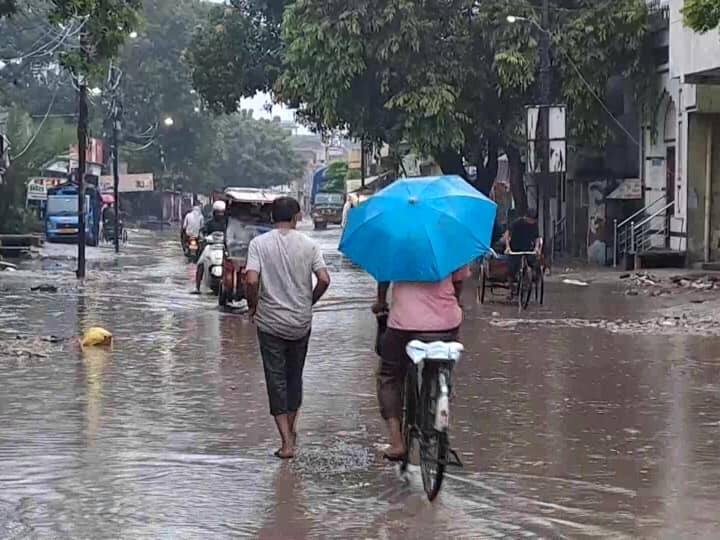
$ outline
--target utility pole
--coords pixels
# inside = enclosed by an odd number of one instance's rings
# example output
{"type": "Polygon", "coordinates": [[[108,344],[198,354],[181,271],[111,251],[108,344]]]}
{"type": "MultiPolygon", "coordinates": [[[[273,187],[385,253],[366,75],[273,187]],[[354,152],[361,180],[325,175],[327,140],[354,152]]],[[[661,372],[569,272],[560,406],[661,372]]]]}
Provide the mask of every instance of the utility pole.
{"type": "Polygon", "coordinates": [[[114,211],[115,215],[114,224],[114,241],[115,253],[118,254],[120,250],[119,225],[120,218],[119,201],[119,131],[121,126],[120,105],[116,98],[113,108],[113,179],[114,211]]]}
{"type": "Polygon", "coordinates": [[[543,235],[547,241],[553,233],[549,229],[549,188],[550,184],[549,163],[550,152],[549,135],[549,109],[552,97],[551,65],[550,50],[551,45],[549,28],[550,24],[549,9],[549,0],[542,0],[541,25],[539,48],[539,86],[540,93],[539,97],[540,103],[541,136],[542,146],[540,151],[541,157],[541,172],[539,182],[537,182],[542,206],[542,227],[543,235]]]}
{"type": "Polygon", "coordinates": [[[163,193],[165,177],[167,169],[166,165],[164,148],[161,143],[159,146],[159,151],[160,159],[162,167],[162,176],[160,182],[160,230],[163,231],[164,229],[164,191],[163,193]]]}
{"type": "Polygon", "coordinates": [[[365,140],[364,135],[361,141],[361,146],[360,150],[361,154],[361,189],[365,189],[366,169],[366,153],[365,140]]]}
{"type": "Polygon", "coordinates": [[[78,169],[77,173],[78,191],[78,265],[76,273],[78,279],[84,279],[86,272],[86,265],[85,248],[86,244],[85,215],[85,178],[86,166],[88,110],[87,97],[88,90],[86,77],[82,76],[79,81],[79,107],[77,135],[78,137],[78,169]]]}

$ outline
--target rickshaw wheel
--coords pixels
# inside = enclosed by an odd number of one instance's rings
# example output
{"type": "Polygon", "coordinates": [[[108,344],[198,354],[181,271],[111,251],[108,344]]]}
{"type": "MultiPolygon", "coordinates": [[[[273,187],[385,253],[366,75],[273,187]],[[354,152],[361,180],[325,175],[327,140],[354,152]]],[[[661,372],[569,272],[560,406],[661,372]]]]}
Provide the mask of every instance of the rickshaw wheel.
{"type": "Polygon", "coordinates": [[[481,282],[478,288],[478,297],[481,304],[485,303],[486,290],[487,286],[487,275],[484,265],[481,269],[481,282]]]}

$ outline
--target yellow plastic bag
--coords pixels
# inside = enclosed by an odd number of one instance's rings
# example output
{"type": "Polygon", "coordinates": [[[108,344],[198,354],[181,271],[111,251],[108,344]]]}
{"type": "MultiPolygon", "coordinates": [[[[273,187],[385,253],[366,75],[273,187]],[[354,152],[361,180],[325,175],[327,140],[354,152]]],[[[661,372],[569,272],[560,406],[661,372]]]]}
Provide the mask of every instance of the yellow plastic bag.
{"type": "Polygon", "coordinates": [[[81,345],[84,349],[86,347],[111,346],[113,337],[111,333],[105,329],[100,327],[92,327],[85,332],[81,341],[81,345]]]}

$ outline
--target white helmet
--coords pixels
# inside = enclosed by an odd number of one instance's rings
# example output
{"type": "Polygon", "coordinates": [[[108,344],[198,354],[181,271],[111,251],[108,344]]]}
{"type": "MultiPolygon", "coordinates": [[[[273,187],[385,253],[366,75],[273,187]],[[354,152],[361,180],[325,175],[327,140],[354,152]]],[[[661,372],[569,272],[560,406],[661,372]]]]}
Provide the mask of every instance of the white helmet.
{"type": "Polygon", "coordinates": [[[224,201],[218,200],[213,203],[212,210],[214,212],[225,212],[226,208],[226,205],[224,201]]]}

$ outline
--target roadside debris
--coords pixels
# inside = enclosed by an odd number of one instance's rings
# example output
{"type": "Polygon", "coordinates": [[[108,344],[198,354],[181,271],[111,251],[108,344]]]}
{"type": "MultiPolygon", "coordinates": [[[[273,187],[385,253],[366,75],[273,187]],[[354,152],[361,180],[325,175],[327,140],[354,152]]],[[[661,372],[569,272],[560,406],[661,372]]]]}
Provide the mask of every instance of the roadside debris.
{"type": "Polygon", "coordinates": [[[50,358],[59,350],[57,346],[64,342],[64,338],[52,335],[46,336],[35,336],[17,335],[12,338],[0,340],[0,356],[5,356],[28,360],[35,359],[45,359],[50,358]]]}
{"type": "Polygon", "coordinates": [[[643,294],[654,297],[666,295],[671,295],[684,290],[695,291],[709,291],[720,290],[720,276],[709,274],[697,274],[677,275],[664,279],[656,275],[644,272],[639,272],[632,274],[623,274],[618,277],[625,282],[629,288],[625,293],[628,297],[643,294]]]}
{"type": "Polygon", "coordinates": [[[92,327],[85,332],[81,341],[81,348],[101,346],[111,346],[113,337],[111,333],[105,329],[100,327],[92,327]]]}
{"type": "Polygon", "coordinates": [[[5,271],[5,270],[9,271],[13,271],[17,270],[17,266],[14,264],[3,261],[0,260],[0,271],[5,271]]]}
{"type": "Polygon", "coordinates": [[[31,287],[30,291],[35,292],[47,292],[54,293],[58,292],[58,287],[53,285],[49,285],[45,284],[46,285],[40,285],[31,287]]]}
{"type": "Polygon", "coordinates": [[[589,286],[590,285],[586,282],[574,279],[565,279],[562,281],[564,284],[576,286],[585,287],[589,286]]]}

